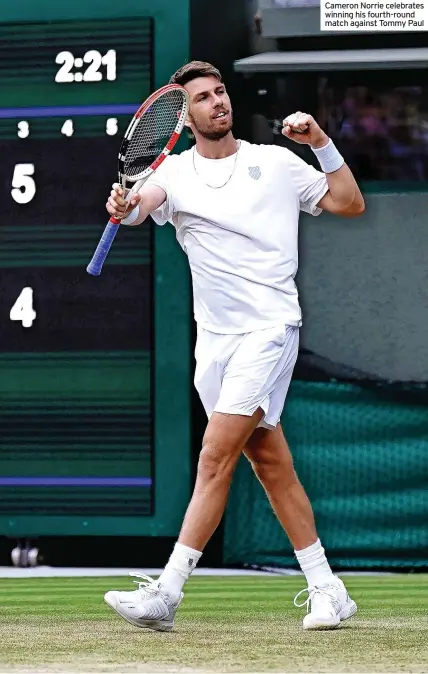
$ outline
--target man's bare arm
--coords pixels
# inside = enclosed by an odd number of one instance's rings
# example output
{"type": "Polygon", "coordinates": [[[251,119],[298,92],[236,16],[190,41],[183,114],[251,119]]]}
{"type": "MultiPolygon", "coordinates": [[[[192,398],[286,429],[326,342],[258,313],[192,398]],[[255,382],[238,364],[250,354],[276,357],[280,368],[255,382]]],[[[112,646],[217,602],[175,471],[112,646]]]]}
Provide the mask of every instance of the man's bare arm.
{"type": "Polygon", "coordinates": [[[284,127],[282,131],[283,135],[300,144],[309,144],[317,156],[322,168],[322,161],[327,161],[328,169],[325,173],[329,190],[321,199],[317,205],[321,209],[337,215],[352,217],[361,215],[365,209],[364,199],[352,173],[328,136],[320,127],[311,115],[299,111],[287,117],[283,122],[284,127]],[[331,146],[328,162],[325,152],[331,146]],[[332,157],[337,166],[331,166],[332,157]],[[325,155],[321,160],[321,153],[325,155]]]}
{"type": "Polygon", "coordinates": [[[349,217],[355,217],[361,215],[365,209],[365,204],[364,199],[351,171],[347,165],[343,164],[337,171],[331,173],[327,173],[326,177],[329,189],[327,193],[323,196],[317,206],[325,211],[338,215],[349,217]]]}

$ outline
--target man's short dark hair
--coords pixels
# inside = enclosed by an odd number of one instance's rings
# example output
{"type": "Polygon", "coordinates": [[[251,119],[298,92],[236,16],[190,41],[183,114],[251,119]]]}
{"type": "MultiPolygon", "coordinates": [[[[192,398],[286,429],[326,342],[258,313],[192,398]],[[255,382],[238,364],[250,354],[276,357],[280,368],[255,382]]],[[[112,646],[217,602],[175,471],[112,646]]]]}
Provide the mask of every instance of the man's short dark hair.
{"type": "Polygon", "coordinates": [[[177,84],[184,86],[189,82],[199,77],[207,77],[211,76],[216,78],[222,83],[222,77],[220,71],[210,63],[201,61],[192,61],[184,65],[175,72],[171,77],[169,81],[170,84],[177,84]]]}

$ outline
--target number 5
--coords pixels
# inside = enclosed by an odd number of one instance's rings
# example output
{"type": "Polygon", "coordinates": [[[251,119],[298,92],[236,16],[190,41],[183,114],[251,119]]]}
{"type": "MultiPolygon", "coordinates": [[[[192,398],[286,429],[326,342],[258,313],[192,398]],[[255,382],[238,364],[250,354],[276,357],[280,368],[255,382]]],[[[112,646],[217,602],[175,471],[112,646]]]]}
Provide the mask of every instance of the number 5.
{"type": "Polygon", "coordinates": [[[34,173],[34,164],[28,164],[19,164],[15,165],[12,181],[12,185],[13,189],[11,191],[12,196],[15,201],[20,204],[25,204],[30,202],[34,197],[36,193],[36,185],[34,179],[31,177],[34,173]]]}

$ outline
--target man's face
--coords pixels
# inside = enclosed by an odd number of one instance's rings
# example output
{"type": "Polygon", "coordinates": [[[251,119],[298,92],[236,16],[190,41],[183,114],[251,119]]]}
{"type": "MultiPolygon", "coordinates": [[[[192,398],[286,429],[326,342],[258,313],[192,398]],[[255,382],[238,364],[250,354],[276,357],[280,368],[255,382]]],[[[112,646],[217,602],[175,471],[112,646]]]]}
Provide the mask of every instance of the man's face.
{"type": "Polygon", "coordinates": [[[187,83],[185,87],[189,94],[190,99],[189,116],[190,127],[192,131],[198,133],[203,137],[209,140],[219,140],[227,135],[231,131],[233,120],[232,110],[230,100],[224,85],[217,78],[210,76],[197,78],[187,83]]]}

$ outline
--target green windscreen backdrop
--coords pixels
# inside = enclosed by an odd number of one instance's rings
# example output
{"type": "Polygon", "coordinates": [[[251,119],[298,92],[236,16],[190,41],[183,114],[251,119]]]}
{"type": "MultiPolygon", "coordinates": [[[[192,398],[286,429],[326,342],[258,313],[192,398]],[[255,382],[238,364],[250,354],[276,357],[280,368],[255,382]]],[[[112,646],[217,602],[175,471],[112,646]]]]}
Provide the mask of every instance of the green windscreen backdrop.
{"type": "MultiPolygon", "coordinates": [[[[291,386],[282,425],[293,454],[296,470],[312,502],[320,538],[326,550],[331,564],[341,568],[382,567],[409,568],[427,566],[428,553],[428,430],[426,392],[420,388],[409,389],[407,393],[375,390],[353,384],[294,381],[291,386]]],[[[263,490],[255,478],[247,461],[242,459],[236,472],[227,513],[224,555],[226,563],[297,567],[291,545],[272,512],[263,490]]]]}
{"type": "Polygon", "coordinates": [[[117,180],[117,158],[121,140],[134,112],[151,91],[167,82],[171,73],[188,58],[188,4],[162,0],[152,3],[144,0],[65,2],[23,0],[3,8],[0,20],[0,191],[3,204],[0,226],[0,534],[16,537],[63,534],[140,535],[176,535],[190,494],[190,448],[188,384],[189,372],[189,301],[187,264],[170,228],[157,228],[151,223],[119,231],[100,277],[91,277],[85,270],[108,219],[105,204],[113,182],[117,180]],[[172,39],[179,30],[180,42],[172,39]]]}

